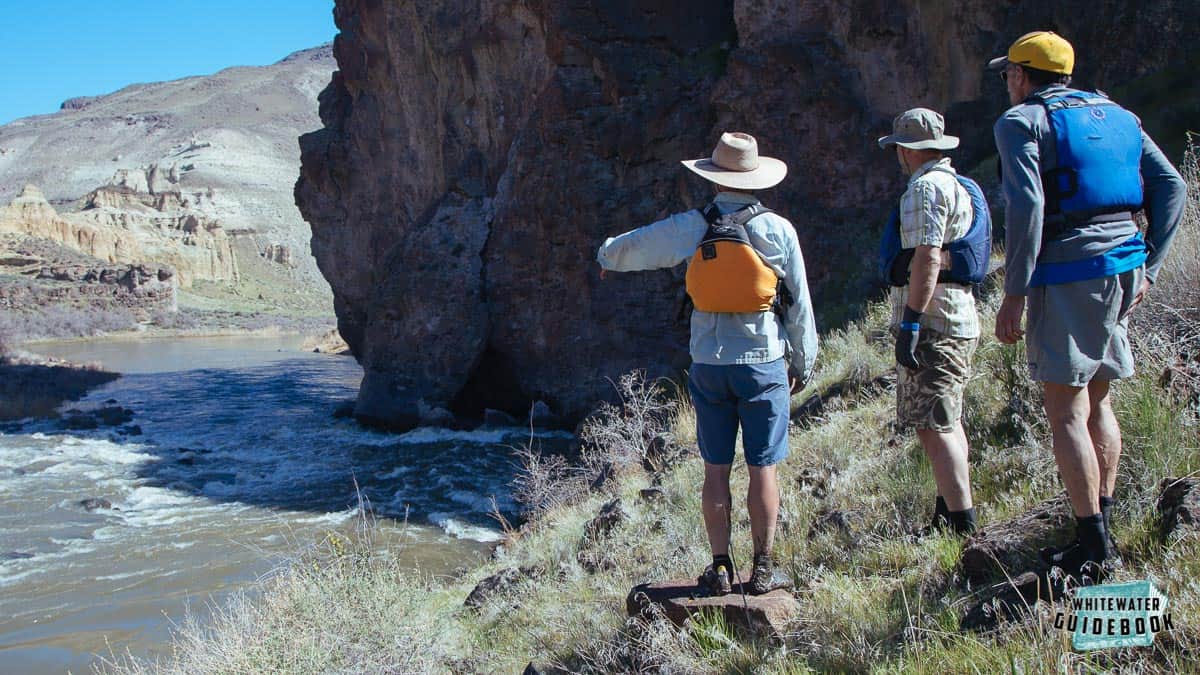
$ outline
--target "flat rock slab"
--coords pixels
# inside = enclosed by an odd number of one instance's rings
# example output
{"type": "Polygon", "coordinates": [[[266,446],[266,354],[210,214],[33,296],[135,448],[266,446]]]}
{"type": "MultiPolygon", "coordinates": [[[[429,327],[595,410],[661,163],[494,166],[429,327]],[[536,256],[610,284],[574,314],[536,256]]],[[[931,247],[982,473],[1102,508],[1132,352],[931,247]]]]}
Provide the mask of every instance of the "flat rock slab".
{"type": "MultiPolygon", "coordinates": [[[[787,622],[798,613],[799,605],[787,590],[776,590],[760,596],[742,595],[741,584],[735,584],[732,594],[714,597],[706,596],[692,578],[639,585],[633,588],[627,597],[627,611],[630,617],[647,614],[655,606],[659,607],[665,616],[680,627],[693,615],[703,612],[721,612],[727,624],[757,635],[779,640],[784,636],[787,622]]],[[[748,579],[750,574],[744,573],[741,578],[748,579]]]]}

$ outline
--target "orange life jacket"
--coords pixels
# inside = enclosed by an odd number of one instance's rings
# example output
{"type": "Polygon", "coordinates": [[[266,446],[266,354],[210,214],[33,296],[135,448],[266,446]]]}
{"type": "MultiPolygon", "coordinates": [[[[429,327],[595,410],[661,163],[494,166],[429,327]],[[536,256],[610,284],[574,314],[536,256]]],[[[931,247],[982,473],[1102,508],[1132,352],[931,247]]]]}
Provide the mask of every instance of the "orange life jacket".
{"type": "Polygon", "coordinates": [[[695,307],[705,312],[742,313],[772,311],[781,281],[772,268],[765,263],[751,243],[744,225],[753,218],[772,211],[760,205],[753,204],[730,214],[722,214],[714,203],[700,211],[708,223],[708,229],[699,244],[686,273],[686,287],[695,307]]]}

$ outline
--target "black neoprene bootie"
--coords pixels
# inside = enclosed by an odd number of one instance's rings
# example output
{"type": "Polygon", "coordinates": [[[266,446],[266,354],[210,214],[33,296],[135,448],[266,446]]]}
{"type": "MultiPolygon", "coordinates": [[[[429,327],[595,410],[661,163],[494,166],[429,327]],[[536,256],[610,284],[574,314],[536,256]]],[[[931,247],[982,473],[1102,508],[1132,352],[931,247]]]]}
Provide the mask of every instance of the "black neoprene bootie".
{"type": "Polygon", "coordinates": [[[955,534],[960,535],[968,536],[974,533],[977,528],[975,508],[971,507],[962,511],[948,512],[948,520],[955,534]]]}
{"type": "Polygon", "coordinates": [[[1087,517],[1077,517],[1077,539],[1074,544],[1058,552],[1043,551],[1043,558],[1049,566],[1059,568],[1066,577],[1073,578],[1078,585],[1088,585],[1101,583],[1108,572],[1108,544],[1102,514],[1095,514],[1087,517]]]}
{"type": "Polygon", "coordinates": [[[935,508],[933,518],[929,525],[921,528],[915,528],[912,532],[912,536],[918,540],[932,535],[949,527],[951,523],[949,518],[950,513],[943,497],[939,494],[935,500],[935,508]]]}

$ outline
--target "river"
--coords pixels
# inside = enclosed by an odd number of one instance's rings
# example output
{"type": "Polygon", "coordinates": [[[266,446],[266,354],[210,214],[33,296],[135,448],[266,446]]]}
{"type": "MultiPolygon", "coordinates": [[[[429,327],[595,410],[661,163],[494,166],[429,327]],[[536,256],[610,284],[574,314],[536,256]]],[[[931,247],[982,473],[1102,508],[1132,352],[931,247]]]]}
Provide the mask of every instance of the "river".
{"type": "Polygon", "coordinates": [[[509,428],[459,432],[421,428],[405,434],[376,433],[332,414],[339,403],[354,397],[362,372],[353,359],[299,352],[299,338],[124,339],[35,345],[30,350],[78,362],[96,362],[124,376],[67,408],[88,409],[117,404],[134,410],[133,428],[66,432],[54,421],[27,423],[16,433],[0,434],[0,673],[84,673],[97,658],[128,653],[143,659],[168,654],[171,625],[245,589],[333,531],[352,530],[360,520],[362,502],[377,517],[381,536],[394,555],[430,574],[477,562],[499,538],[491,498],[510,519],[514,509],[509,493],[513,464],[511,447],[528,439],[528,430],[509,428]],[[84,509],[82,499],[107,499],[112,508],[84,509]]]}

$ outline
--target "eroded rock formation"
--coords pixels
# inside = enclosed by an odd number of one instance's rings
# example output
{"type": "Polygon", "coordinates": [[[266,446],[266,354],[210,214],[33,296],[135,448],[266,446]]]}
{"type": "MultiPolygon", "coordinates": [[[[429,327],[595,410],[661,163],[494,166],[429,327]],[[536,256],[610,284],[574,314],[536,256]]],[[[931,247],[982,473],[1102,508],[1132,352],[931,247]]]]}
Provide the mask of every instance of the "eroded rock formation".
{"type": "Polygon", "coordinates": [[[329,45],[297,53],[271,66],[230,68],[211,75],[158,83],[136,84],[106,95],[69,99],[57,113],[22,119],[0,126],[0,205],[10,202],[26,184],[38,185],[55,211],[55,233],[48,238],[109,262],[152,261],[176,267],[180,286],[190,291],[185,298],[208,294],[203,303],[264,299],[260,304],[273,309],[328,309],[330,292],[309,253],[310,230],[296,208],[290,192],[300,168],[296,137],[319,127],[316,95],[328,84],[334,63],[329,45]],[[270,258],[260,254],[273,246],[277,252],[270,258]],[[136,238],[138,251],[125,245],[136,238]]]}
{"type": "Polygon", "coordinates": [[[47,239],[62,244],[87,255],[109,263],[128,262],[145,259],[141,247],[131,232],[97,227],[93,224],[62,216],[49,203],[40,189],[33,185],[26,185],[18,196],[6,207],[0,208],[0,233],[21,234],[47,239]]]}
{"type": "Polygon", "coordinates": [[[313,251],[334,292],[340,330],[366,370],[355,413],[361,418],[404,428],[415,423],[420,406],[453,404],[470,412],[492,407],[523,414],[532,400],[545,400],[557,414],[575,418],[612,390],[606,379],[638,367],[654,376],[678,373],[687,363],[687,303],[680,269],[619,276],[601,283],[593,258],[603,238],[702,202],[710,190],[680,170],[678,160],[707,154],[721,129],[755,133],[764,152],[788,161],[793,174],[763,200],[793,220],[804,248],[819,311],[870,291],[860,279],[875,248],[876,222],[903,185],[893,157],[874,145],[897,112],[919,104],[944,110],[951,130],[966,139],[955,162],[969,169],[991,153],[990,124],[1007,103],[999,79],[984,72],[984,63],[1027,29],[1056,28],[1075,42],[1079,55],[1078,81],[1108,88],[1185,58],[1200,26],[1200,7],[1184,0],[996,3],[977,0],[955,3],[742,0],[693,3],[560,0],[393,3],[376,0],[337,0],[335,54],[340,70],[320,99],[323,130],[304,136],[297,202],[313,229],[313,251]]]}
{"type": "Polygon", "coordinates": [[[231,240],[220,225],[209,217],[202,205],[206,194],[186,195],[179,190],[177,177],[153,165],[135,173],[123,170],[107,185],[94,190],[85,197],[83,210],[59,214],[36,186],[28,185],[8,207],[0,210],[0,233],[24,234],[53,241],[108,263],[135,263],[150,262],[173,267],[182,288],[190,288],[195,281],[237,282],[239,271],[231,240]]]}

